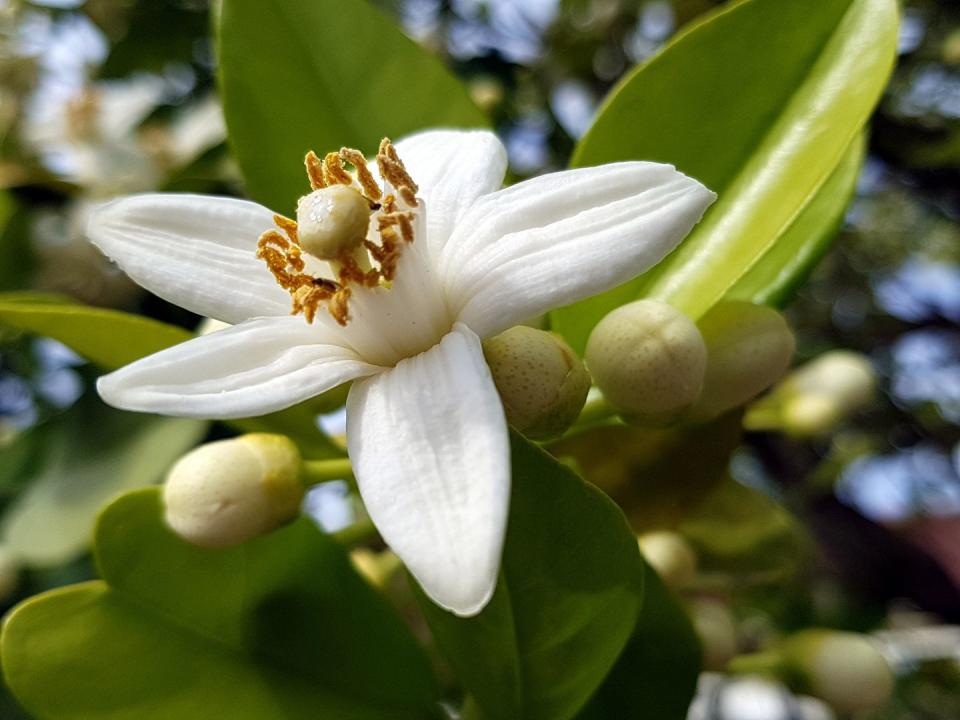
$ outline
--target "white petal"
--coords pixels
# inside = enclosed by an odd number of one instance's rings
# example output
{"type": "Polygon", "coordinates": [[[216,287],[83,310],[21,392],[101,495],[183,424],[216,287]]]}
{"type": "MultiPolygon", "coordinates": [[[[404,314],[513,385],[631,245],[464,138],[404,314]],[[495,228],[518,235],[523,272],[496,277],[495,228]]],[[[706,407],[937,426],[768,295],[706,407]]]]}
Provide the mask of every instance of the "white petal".
{"type": "Polygon", "coordinates": [[[234,324],[252,317],[289,314],[291,303],[288,294],[278,286],[264,263],[255,257],[257,241],[263,232],[274,227],[272,211],[254,203],[230,198],[184,194],[144,194],[130,196],[102,205],[94,210],[88,224],[88,237],[136,282],[158,296],[198,314],[234,324]]]}
{"type": "Polygon", "coordinates": [[[231,418],[256,416],[282,409],[314,396],[354,378],[377,372],[381,369],[365,363],[353,351],[342,346],[332,321],[308,325],[301,316],[259,318],[188,341],[137,361],[101,378],[98,383],[99,393],[108,404],[122,409],[199,418],[231,418]]]}
{"type": "Polygon", "coordinates": [[[510,480],[508,435],[502,407],[483,357],[478,337],[460,324],[435,347],[421,355],[400,362],[395,368],[353,384],[347,401],[347,431],[349,450],[360,491],[371,517],[387,543],[395,551],[435,603],[461,616],[476,615],[488,602],[496,585],[506,524],[510,480]]]}
{"type": "Polygon", "coordinates": [[[458,221],[478,197],[498,190],[502,185],[507,166],[507,156],[504,147],[492,132],[481,130],[431,130],[404,137],[395,144],[398,155],[419,187],[418,195],[423,198],[427,207],[427,244],[432,254],[438,253],[450,236],[458,221]]]}
{"type": "Polygon", "coordinates": [[[604,291],[637,276],[661,260],[689,233],[716,195],[670,166],[643,162],[629,162],[561,172],[535,178],[479,199],[459,223],[437,266],[446,288],[451,312],[483,338],[524,320],[604,291]]]}

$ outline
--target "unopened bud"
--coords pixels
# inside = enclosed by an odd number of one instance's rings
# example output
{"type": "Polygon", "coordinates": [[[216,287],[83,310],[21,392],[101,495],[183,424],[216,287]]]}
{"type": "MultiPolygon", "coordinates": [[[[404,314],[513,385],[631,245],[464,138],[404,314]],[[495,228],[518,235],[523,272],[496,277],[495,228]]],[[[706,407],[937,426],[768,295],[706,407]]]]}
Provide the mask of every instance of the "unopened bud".
{"type": "Polygon", "coordinates": [[[354,188],[346,185],[335,184],[315,191],[299,199],[297,209],[297,226],[299,242],[304,251],[318,258],[326,260],[336,260],[360,247],[366,237],[371,214],[369,202],[354,188]]]}
{"type": "Polygon", "coordinates": [[[301,459],[295,444],[287,436],[268,434],[249,434],[236,438],[202,445],[181,458],[170,471],[164,488],[165,518],[169,526],[182,538],[198,546],[213,548],[234,546],[273,530],[297,517],[305,489],[300,477],[301,459]]]}
{"type": "Polygon", "coordinates": [[[778,650],[785,664],[786,672],[802,680],[800,689],[824,700],[839,712],[845,714],[874,709],[884,704],[892,693],[895,679],[889,664],[873,640],[862,634],[814,629],[800,632],[785,640],[778,650]]]}
{"type": "Polygon", "coordinates": [[[788,369],[795,349],[795,339],[784,318],[772,308],[745,302],[726,302],[717,305],[702,318],[698,325],[707,347],[708,359],[703,391],[691,413],[691,419],[706,421],[751,400],[781,378],[788,369]]]}
{"type": "Polygon", "coordinates": [[[638,540],[641,552],[646,560],[669,587],[679,589],[689,585],[696,577],[698,563],[696,554],[685,539],[677,533],[669,531],[655,531],[639,535],[638,540]]]}
{"type": "Polygon", "coordinates": [[[484,354],[503,404],[508,422],[519,431],[534,439],[545,439],[559,435],[574,422],[582,409],[591,384],[590,377],[583,364],[570,347],[556,334],[524,326],[516,326],[484,342],[484,354]]]}
{"type": "Polygon", "coordinates": [[[768,395],[753,405],[745,419],[745,425],[752,429],[770,429],[781,428],[789,434],[804,437],[829,433],[839,424],[871,402],[876,392],[875,373],[868,359],[860,354],[848,351],[830,351],[796,369],[768,395]]]}
{"type": "Polygon", "coordinates": [[[587,364],[594,379],[607,401],[625,418],[638,423],[661,424],[675,420],[693,405],[701,393],[707,361],[707,353],[703,338],[696,326],[689,318],[667,304],[651,300],[641,300],[620,307],[607,314],[594,329],[589,338],[585,355],[587,364]]]}
{"type": "Polygon", "coordinates": [[[727,605],[719,601],[703,599],[692,602],[689,606],[692,624],[701,642],[703,653],[703,670],[722,672],[737,652],[737,636],[736,625],[732,614],[727,605]]]}

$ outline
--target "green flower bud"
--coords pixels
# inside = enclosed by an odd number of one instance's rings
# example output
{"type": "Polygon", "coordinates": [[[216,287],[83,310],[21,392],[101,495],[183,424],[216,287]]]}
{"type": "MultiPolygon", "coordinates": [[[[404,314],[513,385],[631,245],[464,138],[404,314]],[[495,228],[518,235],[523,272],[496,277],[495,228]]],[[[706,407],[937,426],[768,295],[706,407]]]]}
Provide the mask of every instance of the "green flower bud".
{"type": "Polygon", "coordinates": [[[655,531],[639,535],[638,540],[641,552],[646,560],[669,587],[679,589],[688,586],[696,577],[698,563],[696,554],[689,544],[680,534],[669,531],[655,531]]]}
{"type": "Polygon", "coordinates": [[[591,384],[590,377],[583,364],[566,342],[556,334],[524,326],[516,326],[484,342],[484,354],[503,404],[508,422],[519,431],[534,439],[547,439],[561,434],[574,422],[582,409],[591,384]]]}
{"type": "Polygon", "coordinates": [[[700,321],[698,325],[708,349],[708,359],[703,391],[691,413],[691,418],[706,421],[749,401],[780,379],[789,368],[795,349],[795,339],[784,318],[776,311],[765,306],[742,302],[725,302],[714,307],[700,321]]]}
{"type": "Polygon", "coordinates": [[[353,187],[341,184],[335,184],[315,191],[299,199],[297,207],[297,219],[299,242],[304,251],[318,258],[329,260],[336,260],[360,247],[366,238],[371,212],[369,202],[353,187]]]}
{"type": "Polygon", "coordinates": [[[894,684],[894,676],[889,664],[874,641],[862,634],[813,629],[798,633],[785,640],[777,650],[785,665],[786,673],[799,679],[800,689],[824,700],[839,712],[844,714],[874,709],[884,704],[891,696],[894,684]]]}
{"type": "Polygon", "coordinates": [[[643,424],[664,424],[676,419],[691,407],[701,394],[707,361],[707,350],[700,332],[691,320],[667,304],[651,300],[641,300],[620,307],[607,314],[593,330],[588,341],[585,358],[593,378],[608,402],[626,419],[643,424]]]}
{"type": "Polygon", "coordinates": [[[689,608],[692,623],[701,642],[703,653],[703,670],[719,672],[724,670],[737,651],[737,631],[733,616],[727,605],[719,601],[702,599],[690,603],[689,608]]]}
{"type": "Polygon", "coordinates": [[[301,459],[295,444],[286,436],[267,434],[249,434],[241,437],[202,445],[181,458],[169,472],[163,492],[166,522],[180,537],[198,546],[212,548],[233,546],[274,530],[298,516],[305,489],[300,478],[301,459]]]}

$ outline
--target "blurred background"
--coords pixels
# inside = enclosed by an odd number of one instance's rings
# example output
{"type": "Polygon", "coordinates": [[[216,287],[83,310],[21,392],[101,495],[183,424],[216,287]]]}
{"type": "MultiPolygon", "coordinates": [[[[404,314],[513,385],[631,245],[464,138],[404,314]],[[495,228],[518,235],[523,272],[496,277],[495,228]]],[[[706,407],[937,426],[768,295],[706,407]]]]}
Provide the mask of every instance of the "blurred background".
{"type": "MultiPolygon", "coordinates": [[[[688,598],[709,651],[750,650],[772,636],[812,624],[874,633],[901,677],[888,706],[867,716],[875,720],[960,718],[960,475],[960,7],[955,0],[907,0],[904,5],[897,69],[870,127],[869,155],[836,245],[786,311],[798,338],[798,364],[839,348],[865,356],[878,391],[815,432],[780,432],[757,421],[734,456],[733,479],[789,509],[790,520],[766,521],[750,550],[763,556],[746,571],[719,573],[688,598]],[[787,523],[793,544],[781,540],[787,523]]],[[[84,303],[136,312],[194,329],[200,319],[142,292],[99,255],[84,237],[84,221],[90,205],[127,192],[166,190],[243,195],[242,180],[227,151],[215,82],[210,3],[199,0],[0,0],[0,289],[64,294],[84,303]]],[[[97,371],[56,341],[4,329],[0,322],[0,608],[47,588],[94,576],[87,548],[91,517],[115,493],[161,479],[163,468],[200,439],[228,432],[205,423],[127,415],[103,407],[92,388],[97,371]]],[[[490,116],[507,147],[514,180],[563,167],[605,94],[626,71],[655,52],[682,25],[718,4],[707,0],[378,0],[412,37],[444,57],[490,116]]],[[[742,689],[709,675],[691,717],[738,720],[834,717],[827,708],[791,705],[779,689],[742,689]],[[750,698],[737,709],[736,694],[750,698]]],[[[350,519],[341,488],[327,486],[307,503],[322,523],[333,529],[350,519]]],[[[0,718],[21,718],[10,700],[0,695],[0,718]]]]}

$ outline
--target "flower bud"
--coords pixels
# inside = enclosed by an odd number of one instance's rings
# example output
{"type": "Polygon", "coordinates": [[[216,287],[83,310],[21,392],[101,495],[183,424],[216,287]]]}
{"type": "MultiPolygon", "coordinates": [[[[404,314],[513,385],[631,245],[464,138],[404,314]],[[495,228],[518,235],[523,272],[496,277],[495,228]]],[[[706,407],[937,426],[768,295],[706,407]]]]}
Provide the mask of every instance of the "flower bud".
{"type": "Polygon", "coordinates": [[[732,614],[727,605],[719,601],[702,599],[692,602],[689,606],[692,624],[701,642],[703,653],[703,669],[707,671],[723,671],[737,652],[737,636],[736,625],[732,614]]]}
{"type": "Polygon", "coordinates": [[[691,407],[699,396],[702,389],[707,359],[706,345],[696,325],[687,317],[667,304],[651,300],[641,300],[620,307],[607,314],[592,331],[586,347],[586,362],[595,381],[609,403],[626,419],[643,424],[662,424],[674,420],[691,407]]]}
{"type": "Polygon", "coordinates": [[[297,213],[298,235],[300,244],[304,251],[318,258],[326,260],[335,260],[359,247],[366,237],[371,213],[369,202],[355,189],[347,185],[335,184],[314,191],[298,200],[297,213]]]}
{"type": "Polygon", "coordinates": [[[646,560],[669,587],[679,589],[689,585],[696,577],[698,563],[696,554],[689,544],[680,534],[669,531],[655,531],[639,535],[638,541],[641,552],[646,560]]]}
{"type": "Polygon", "coordinates": [[[745,418],[745,425],[751,429],[781,429],[792,435],[805,437],[829,433],[839,424],[871,402],[876,390],[875,373],[868,359],[860,354],[848,351],[830,351],[796,369],[769,395],[753,405],[745,418]]]}
{"type": "Polygon", "coordinates": [[[503,404],[508,422],[519,431],[533,439],[545,439],[559,435],[574,422],[583,407],[591,382],[585,367],[567,343],[556,334],[524,326],[516,326],[484,342],[484,354],[503,404]]]}
{"type": "Polygon", "coordinates": [[[855,633],[813,629],[800,632],[785,640],[778,649],[787,675],[792,674],[800,680],[801,689],[824,700],[839,712],[845,714],[874,709],[884,704],[893,692],[894,676],[889,664],[874,641],[866,636],[855,633]]]}
{"type": "Polygon", "coordinates": [[[795,348],[795,339],[784,318],[772,308],[745,302],[726,302],[717,305],[702,318],[698,325],[707,347],[708,359],[703,391],[691,413],[693,419],[706,421],[749,401],[780,379],[789,368],[795,348]]]}
{"type": "Polygon", "coordinates": [[[301,460],[296,445],[286,436],[258,433],[202,445],[181,458],[170,471],[164,488],[165,518],[168,525],[182,538],[198,546],[212,548],[234,546],[273,530],[297,517],[305,490],[300,478],[301,460]]]}

